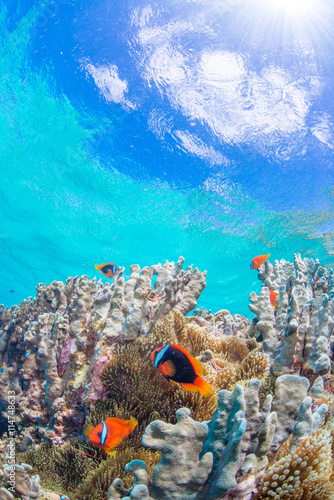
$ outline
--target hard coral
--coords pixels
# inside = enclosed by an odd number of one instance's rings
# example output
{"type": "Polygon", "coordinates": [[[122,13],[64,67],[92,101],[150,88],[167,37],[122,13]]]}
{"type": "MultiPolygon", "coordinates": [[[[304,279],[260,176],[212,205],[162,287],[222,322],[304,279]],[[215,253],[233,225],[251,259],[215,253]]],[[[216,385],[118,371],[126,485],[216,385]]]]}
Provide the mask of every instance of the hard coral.
{"type": "Polygon", "coordinates": [[[283,260],[275,262],[273,267],[268,260],[260,269],[257,277],[264,282],[261,291],[258,296],[253,292],[250,296],[250,309],[257,315],[252,319],[250,331],[256,329],[263,339],[263,350],[272,359],[271,370],[276,375],[299,372],[309,378],[317,374],[325,374],[330,372],[331,366],[330,354],[333,343],[334,320],[333,273],[322,268],[315,274],[319,265],[319,261],[310,259],[301,259],[301,255],[295,254],[294,265],[283,260]],[[277,300],[277,308],[273,307],[270,302],[269,290],[279,290],[279,296],[277,300]]]}
{"type": "Polygon", "coordinates": [[[39,475],[31,476],[32,469],[30,465],[23,463],[19,465],[15,463],[11,465],[4,465],[3,470],[3,477],[4,487],[0,489],[0,499],[5,500],[9,500],[13,499],[15,494],[15,498],[19,498],[22,500],[39,500],[40,482],[39,475]],[[5,489],[7,485],[8,489],[5,489]],[[10,493],[11,490],[13,493],[10,493]]]}
{"type": "Polygon", "coordinates": [[[46,437],[56,444],[63,444],[82,426],[84,411],[103,396],[103,387],[99,380],[102,367],[112,358],[114,343],[120,337],[132,339],[151,330],[155,323],[174,307],[185,314],[195,307],[198,298],[205,285],[206,271],[202,272],[191,267],[182,270],[184,260],[181,256],[177,263],[170,262],[140,269],[138,265],[131,266],[131,276],[126,282],[122,275],[124,268],[119,268],[111,284],[103,284],[102,280],[90,279],[86,276],[70,278],[64,283],[55,281],[48,286],[41,284],[37,288],[37,296],[9,309],[0,308],[0,404],[5,410],[8,403],[8,391],[15,391],[17,407],[21,409],[17,424],[22,426],[21,436],[37,443],[46,437]],[[56,407],[62,398],[65,412],[57,412],[56,407]],[[158,275],[152,292],[152,275],[158,275]]]}

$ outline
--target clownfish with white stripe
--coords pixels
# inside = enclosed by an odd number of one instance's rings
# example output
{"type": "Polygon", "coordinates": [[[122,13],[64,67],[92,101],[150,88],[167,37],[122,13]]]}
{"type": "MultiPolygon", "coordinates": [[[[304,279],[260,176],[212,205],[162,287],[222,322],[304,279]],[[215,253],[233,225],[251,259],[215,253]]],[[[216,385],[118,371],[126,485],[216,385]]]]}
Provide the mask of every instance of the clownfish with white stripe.
{"type": "Polygon", "coordinates": [[[97,447],[105,450],[107,454],[114,456],[116,453],[114,449],[116,447],[134,430],[138,423],[136,419],[132,416],[128,421],[113,417],[108,419],[107,419],[96,426],[90,425],[87,426],[84,431],[84,435],[97,447]]]}
{"type": "Polygon", "coordinates": [[[212,395],[212,387],[202,378],[203,372],[203,365],[195,358],[190,355],[185,349],[178,345],[166,345],[168,346],[160,347],[151,353],[151,357],[155,364],[155,365],[168,381],[172,380],[179,383],[182,387],[188,391],[195,392],[199,391],[201,395],[206,396],[212,395]]]}
{"type": "Polygon", "coordinates": [[[66,495],[60,495],[60,500],[70,500],[68,496],[66,495]]]}
{"type": "Polygon", "coordinates": [[[95,269],[99,270],[102,274],[108,278],[109,278],[113,277],[116,273],[118,268],[112,263],[104,263],[100,265],[95,265],[95,269]]]}

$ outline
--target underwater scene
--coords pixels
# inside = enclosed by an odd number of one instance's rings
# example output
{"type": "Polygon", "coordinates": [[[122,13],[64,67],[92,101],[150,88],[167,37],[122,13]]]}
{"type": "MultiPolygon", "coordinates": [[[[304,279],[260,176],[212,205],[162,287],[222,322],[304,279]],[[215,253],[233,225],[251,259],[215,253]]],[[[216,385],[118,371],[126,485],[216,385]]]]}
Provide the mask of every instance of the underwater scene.
{"type": "Polygon", "coordinates": [[[62,0],[5,0],[0,6],[0,241],[2,258],[0,292],[0,500],[334,500],[334,3],[330,0],[62,0]]]}

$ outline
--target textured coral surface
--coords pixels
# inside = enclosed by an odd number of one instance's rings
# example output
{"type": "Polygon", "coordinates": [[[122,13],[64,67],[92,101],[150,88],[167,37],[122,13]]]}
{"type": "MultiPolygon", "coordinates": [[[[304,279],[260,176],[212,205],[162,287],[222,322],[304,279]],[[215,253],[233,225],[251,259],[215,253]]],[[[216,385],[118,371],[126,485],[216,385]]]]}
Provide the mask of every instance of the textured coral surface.
{"type": "Polygon", "coordinates": [[[255,315],[250,323],[246,318],[223,309],[214,314],[201,308],[192,312],[205,285],[205,273],[191,267],[182,270],[183,260],[142,268],[132,265],[130,278],[125,282],[121,267],[110,285],[82,276],[37,287],[37,297],[0,312],[0,389],[1,419],[0,461],[1,475],[0,500],[13,499],[9,466],[12,462],[10,423],[12,416],[8,395],[14,393],[16,484],[13,495],[24,500],[43,498],[58,500],[60,494],[67,494],[71,500],[143,499],[154,500],[251,500],[270,498],[313,500],[333,499],[334,374],[332,365],[334,316],[334,272],[321,267],[318,262],[296,255],[293,264],[285,261],[266,262],[257,272],[263,286],[260,293],[250,295],[250,308],[255,315]],[[150,355],[153,350],[168,344],[179,344],[203,364],[205,380],[212,386],[213,394],[209,398],[187,391],[175,382],[168,382],[155,367],[150,355]],[[138,426],[117,448],[115,459],[83,438],[83,430],[86,424],[96,425],[111,416],[128,419],[131,415],[138,419],[138,426]],[[270,303],[269,289],[279,292],[276,307],[270,303]]]}

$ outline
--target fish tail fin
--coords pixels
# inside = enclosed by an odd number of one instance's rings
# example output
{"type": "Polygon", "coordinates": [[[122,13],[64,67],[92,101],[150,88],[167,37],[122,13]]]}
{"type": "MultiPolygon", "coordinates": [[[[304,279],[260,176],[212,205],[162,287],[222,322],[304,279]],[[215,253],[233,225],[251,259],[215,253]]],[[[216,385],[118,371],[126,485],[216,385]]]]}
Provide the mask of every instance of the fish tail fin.
{"type": "Polygon", "coordinates": [[[93,425],[90,425],[86,426],[84,430],[84,434],[87,438],[89,437],[91,433],[94,428],[94,426],[93,425]]]}
{"type": "Polygon", "coordinates": [[[134,417],[130,416],[129,425],[129,429],[131,433],[137,425],[138,423],[138,422],[134,417]]]}
{"type": "Polygon", "coordinates": [[[270,253],[269,253],[266,255],[267,259],[272,256],[271,255],[270,253]]]}
{"type": "Polygon", "coordinates": [[[198,388],[199,391],[202,396],[210,396],[213,394],[211,385],[206,382],[205,379],[199,376],[195,379],[194,383],[198,388]]]}
{"type": "Polygon", "coordinates": [[[116,456],[116,450],[112,448],[107,447],[109,448],[104,448],[105,451],[109,456],[114,457],[116,456]]]}
{"type": "Polygon", "coordinates": [[[100,266],[99,265],[95,265],[95,269],[100,270],[100,266]]]}

